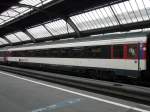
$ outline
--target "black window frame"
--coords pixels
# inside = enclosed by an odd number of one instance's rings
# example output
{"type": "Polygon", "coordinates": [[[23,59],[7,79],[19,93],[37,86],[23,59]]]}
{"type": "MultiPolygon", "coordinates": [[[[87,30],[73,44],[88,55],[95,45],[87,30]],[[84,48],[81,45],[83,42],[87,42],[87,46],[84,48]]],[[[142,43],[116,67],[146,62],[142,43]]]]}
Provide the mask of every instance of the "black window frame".
{"type": "Polygon", "coordinates": [[[124,44],[116,44],[118,45],[113,45],[113,58],[116,59],[123,59],[124,57],[124,44]]]}

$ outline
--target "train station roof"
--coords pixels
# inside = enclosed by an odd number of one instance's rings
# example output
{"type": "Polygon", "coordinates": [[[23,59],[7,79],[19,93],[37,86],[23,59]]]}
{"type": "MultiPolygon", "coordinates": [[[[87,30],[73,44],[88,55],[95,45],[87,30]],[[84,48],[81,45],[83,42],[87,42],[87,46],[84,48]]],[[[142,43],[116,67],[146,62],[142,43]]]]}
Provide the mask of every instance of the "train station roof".
{"type": "Polygon", "coordinates": [[[137,29],[150,28],[150,0],[79,0],[81,1],[75,0],[2,0],[0,4],[0,45],[1,47],[13,45],[42,42],[45,41],[61,39],[70,38],[75,38],[84,37],[90,35],[109,33],[116,32],[128,31],[137,29]]]}

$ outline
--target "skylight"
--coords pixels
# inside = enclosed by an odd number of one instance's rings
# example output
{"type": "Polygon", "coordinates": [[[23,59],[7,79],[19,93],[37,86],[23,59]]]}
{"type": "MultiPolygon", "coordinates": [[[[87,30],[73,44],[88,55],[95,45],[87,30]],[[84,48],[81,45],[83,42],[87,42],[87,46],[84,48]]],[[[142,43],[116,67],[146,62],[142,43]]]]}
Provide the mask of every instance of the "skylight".
{"type": "Polygon", "coordinates": [[[1,22],[1,24],[3,24],[16,18],[30,11],[32,9],[22,7],[14,6],[12,7],[8,10],[2,13],[1,12],[0,19],[4,21],[1,22]]]}
{"type": "Polygon", "coordinates": [[[21,40],[13,34],[8,35],[4,36],[11,42],[14,43],[22,41],[21,40]]]}
{"type": "Polygon", "coordinates": [[[82,31],[94,29],[100,28],[113,26],[121,24],[134,23],[134,22],[145,21],[150,19],[150,0],[131,0],[117,4],[94,10],[86,12],[81,14],[75,15],[70,17],[72,21],[73,21],[80,31],[82,31]]]}
{"type": "Polygon", "coordinates": [[[14,34],[14,35],[18,37],[23,41],[30,40],[30,37],[24,33],[22,32],[18,32],[14,34]]]}
{"type": "Polygon", "coordinates": [[[30,11],[34,10],[34,7],[39,7],[46,4],[47,3],[51,2],[53,0],[23,0],[19,2],[21,5],[17,5],[13,6],[4,12],[0,14],[0,25],[2,25],[10,21],[23,15],[26,13],[30,12],[30,11]]]}
{"type": "Polygon", "coordinates": [[[45,30],[44,26],[40,25],[41,26],[34,27],[26,30],[35,38],[39,38],[50,37],[51,36],[50,32],[46,29],[45,30]]]}
{"type": "Polygon", "coordinates": [[[4,39],[0,37],[0,42],[3,44],[8,44],[8,42],[4,39]]]}
{"type": "Polygon", "coordinates": [[[41,0],[23,0],[18,3],[23,4],[34,6],[35,6],[41,3],[41,0]]]}
{"type": "Polygon", "coordinates": [[[63,20],[58,20],[56,21],[50,22],[46,24],[45,25],[46,28],[54,35],[58,35],[70,33],[74,32],[74,31],[70,25],[68,24],[63,20]]]}
{"type": "Polygon", "coordinates": [[[52,1],[54,0],[23,0],[18,3],[23,4],[24,4],[36,7],[39,7],[52,1]]]}
{"type": "Polygon", "coordinates": [[[131,0],[121,3],[113,5],[112,7],[114,11],[119,19],[119,21],[122,23],[120,24],[124,24],[134,22],[144,21],[150,19],[149,17],[150,15],[150,0],[131,0]]]}

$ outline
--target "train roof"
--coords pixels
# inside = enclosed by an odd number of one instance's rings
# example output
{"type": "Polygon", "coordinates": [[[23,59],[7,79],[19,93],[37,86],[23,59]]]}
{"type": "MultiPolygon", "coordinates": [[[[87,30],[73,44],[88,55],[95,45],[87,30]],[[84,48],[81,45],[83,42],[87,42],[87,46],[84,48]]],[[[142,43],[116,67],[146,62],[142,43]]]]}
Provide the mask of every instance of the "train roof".
{"type": "Polygon", "coordinates": [[[78,42],[77,43],[81,42],[82,44],[82,42],[93,41],[94,44],[94,41],[96,45],[96,42],[101,40],[101,43],[103,40],[103,43],[105,39],[105,41],[108,40],[117,40],[115,39],[119,40],[118,39],[121,41],[124,41],[124,39],[127,41],[143,41],[143,38],[146,38],[148,33],[149,32],[133,32],[131,33],[118,33],[112,34],[100,35],[90,36],[83,38],[70,39],[55,41],[49,42],[49,41],[47,42],[35,44],[31,44],[22,46],[9,47],[1,49],[0,51],[6,51],[21,50],[39,49],[45,49],[47,46],[48,48],[53,45],[54,47],[55,43],[57,45],[68,43],[74,43],[78,42]]]}

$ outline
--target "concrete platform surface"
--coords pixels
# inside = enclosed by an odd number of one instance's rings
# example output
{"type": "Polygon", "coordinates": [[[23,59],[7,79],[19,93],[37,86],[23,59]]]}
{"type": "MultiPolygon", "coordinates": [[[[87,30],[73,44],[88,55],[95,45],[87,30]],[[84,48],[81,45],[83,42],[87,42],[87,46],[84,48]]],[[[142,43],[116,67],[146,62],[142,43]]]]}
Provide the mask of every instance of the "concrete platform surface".
{"type": "Polygon", "coordinates": [[[134,102],[123,100],[117,98],[113,98],[108,96],[98,94],[85,91],[52,83],[39,80],[21,76],[14,74],[1,71],[0,72],[0,112],[150,112],[150,106],[145,105],[136,103],[134,102]]]}

